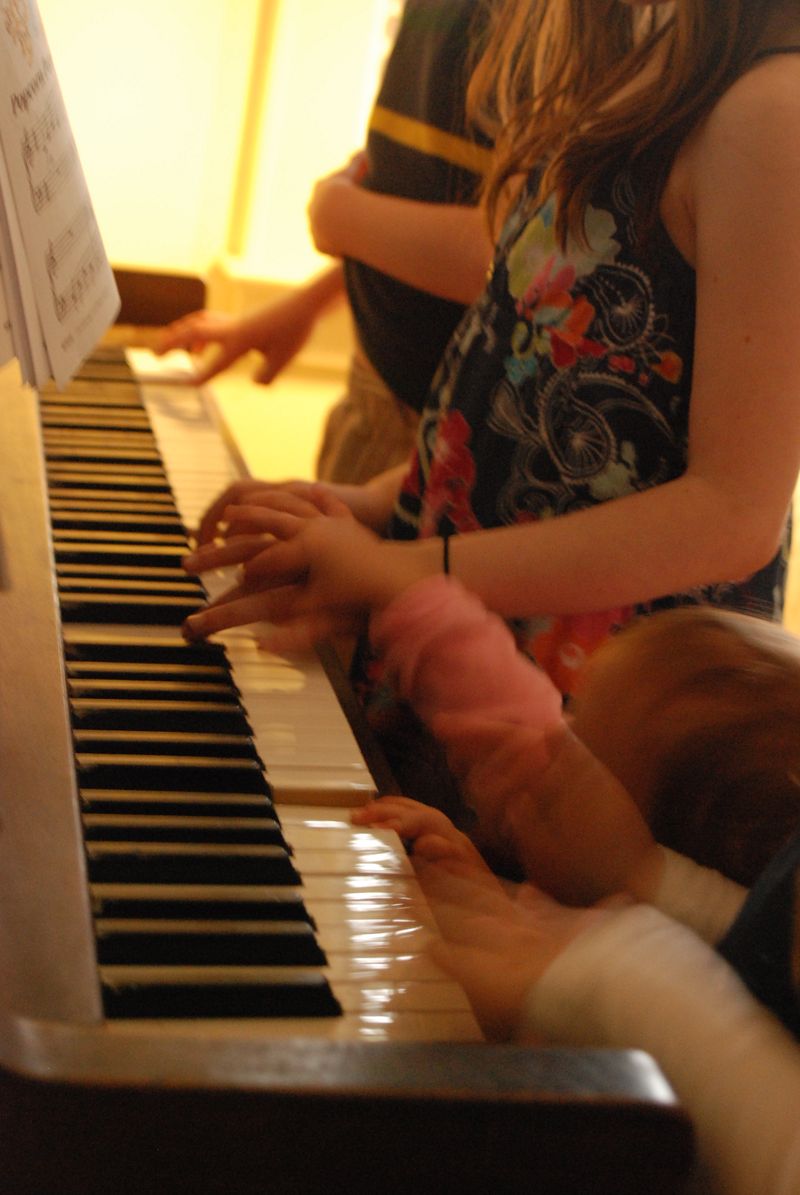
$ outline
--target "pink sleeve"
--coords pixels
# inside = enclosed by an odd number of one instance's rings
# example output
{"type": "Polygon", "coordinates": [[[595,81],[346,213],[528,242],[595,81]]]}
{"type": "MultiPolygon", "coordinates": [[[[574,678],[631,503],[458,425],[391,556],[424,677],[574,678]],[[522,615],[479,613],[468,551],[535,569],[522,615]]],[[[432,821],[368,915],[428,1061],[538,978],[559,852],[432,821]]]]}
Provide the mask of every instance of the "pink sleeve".
{"type": "Polygon", "coordinates": [[[491,720],[507,721],[544,729],[562,718],[561,695],[545,674],[519,653],[507,624],[490,612],[453,577],[438,575],[415,583],[371,619],[370,632],[371,642],[384,659],[388,675],[401,697],[408,701],[426,723],[439,713],[464,713],[491,720]]]}

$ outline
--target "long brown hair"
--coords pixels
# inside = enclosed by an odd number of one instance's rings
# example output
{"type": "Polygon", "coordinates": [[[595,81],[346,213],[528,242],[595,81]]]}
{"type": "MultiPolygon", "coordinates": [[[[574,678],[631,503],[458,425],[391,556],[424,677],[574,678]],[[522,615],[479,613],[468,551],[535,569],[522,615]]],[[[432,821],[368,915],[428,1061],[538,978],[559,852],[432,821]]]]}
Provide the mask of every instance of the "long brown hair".
{"type": "Polygon", "coordinates": [[[674,0],[673,5],[631,6],[619,0],[494,0],[491,29],[471,81],[468,97],[469,116],[493,139],[496,149],[494,165],[484,187],[484,200],[494,228],[518,177],[540,167],[539,199],[551,193],[559,200],[556,230],[563,248],[568,234],[584,241],[584,217],[592,190],[611,168],[631,167],[636,180],[638,232],[645,237],[657,220],[660,198],[676,153],[690,131],[753,60],[767,16],[777,7],[777,0],[674,0]],[[662,55],[659,68],[649,76],[645,72],[656,54],[662,55]]]}

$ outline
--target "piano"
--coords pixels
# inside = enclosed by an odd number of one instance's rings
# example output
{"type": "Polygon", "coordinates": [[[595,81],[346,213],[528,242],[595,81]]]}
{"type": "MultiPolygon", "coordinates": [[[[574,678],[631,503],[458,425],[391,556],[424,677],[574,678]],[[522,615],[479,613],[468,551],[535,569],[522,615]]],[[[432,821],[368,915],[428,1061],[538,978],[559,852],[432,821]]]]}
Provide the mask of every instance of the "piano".
{"type": "Polygon", "coordinates": [[[0,372],[0,1189],[10,1192],[172,1192],[505,1191],[523,1184],[544,1195],[679,1192],[692,1161],[691,1127],[653,1060],[635,1051],[535,1049],[484,1043],[462,991],[434,967],[424,950],[436,925],[395,835],[351,828],[347,809],[390,786],[330,653],[298,661],[262,653],[252,627],[227,633],[211,645],[186,645],[178,632],[184,613],[206,599],[202,585],[179,570],[188,525],[242,467],[208,391],[139,380],[122,350],[101,349],[63,394],[20,387],[13,365],[0,372]]]}

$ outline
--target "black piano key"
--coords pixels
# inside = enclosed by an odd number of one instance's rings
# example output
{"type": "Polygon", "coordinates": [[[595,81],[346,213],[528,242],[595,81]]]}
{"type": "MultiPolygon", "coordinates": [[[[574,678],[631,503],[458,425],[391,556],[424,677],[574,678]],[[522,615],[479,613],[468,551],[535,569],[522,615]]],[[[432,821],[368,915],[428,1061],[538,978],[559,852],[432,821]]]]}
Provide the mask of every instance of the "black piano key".
{"type": "Polygon", "coordinates": [[[43,441],[46,461],[55,463],[63,459],[70,460],[78,460],[84,451],[90,454],[89,459],[105,459],[94,455],[99,451],[115,459],[122,459],[130,452],[146,452],[148,456],[158,462],[160,458],[156,441],[149,433],[136,430],[113,433],[91,429],[74,429],[70,430],[52,430],[44,434],[43,441]]]}
{"type": "Polygon", "coordinates": [[[180,563],[187,550],[186,545],[141,545],[135,544],[93,543],[88,540],[73,542],[56,534],[53,541],[56,563],[111,563],[124,559],[126,563],[136,567],[146,566],[150,568],[171,567],[176,569],[180,568],[180,563]]]}
{"type": "Polygon", "coordinates": [[[201,587],[196,577],[179,567],[151,567],[126,563],[124,556],[115,564],[102,564],[82,562],[61,562],[56,565],[56,576],[60,581],[67,582],[73,578],[104,578],[135,581],[152,581],[158,584],[169,582],[180,583],[192,583],[201,587]]]}
{"type": "Polygon", "coordinates": [[[122,439],[131,434],[148,438],[154,446],[157,442],[144,409],[122,404],[118,406],[90,404],[78,407],[73,404],[48,404],[40,406],[44,441],[88,437],[99,437],[101,431],[110,439],[122,439]],[[100,428],[92,426],[94,420],[103,424],[111,422],[113,426],[100,428]]]}
{"type": "Polygon", "coordinates": [[[45,462],[45,470],[48,478],[60,483],[68,478],[71,485],[76,486],[80,482],[72,479],[72,475],[116,489],[128,481],[144,486],[155,481],[164,486],[168,485],[165,471],[160,464],[132,464],[121,470],[118,464],[101,462],[87,462],[72,466],[67,462],[45,462]]]}
{"type": "Polygon", "coordinates": [[[246,818],[261,818],[268,814],[278,821],[270,796],[263,793],[253,794],[230,792],[170,792],[155,790],[93,789],[83,788],[80,793],[82,810],[87,813],[132,814],[148,814],[166,816],[180,816],[190,813],[197,816],[246,818]]]}
{"type": "Polygon", "coordinates": [[[229,673],[226,651],[222,645],[208,642],[189,643],[178,638],[156,643],[152,641],[133,641],[129,639],[111,636],[100,641],[83,641],[72,639],[64,645],[66,660],[87,661],[113,661],[121,663],[186,664],[199,664],[212,663],[224,668],[229,673]]]}
{"type": "Polygon", "coordinates": [[[76,532],[82,529],[106,532],[113,535],[124,532],[139,532],[143,533],[151,531],[182,537],[184,544],[187,543],[185,530],[180,520],[168,512],[156,513],[153,507],[148,507],[144,513],[133,510],[79,509],[71,508],[51,510],[51,524],[57,533],[73,528],[76,532]]]}
{"type": "Polygon", "coordinates": [[[168,497],[160,496],[151,496],[141,499],[135,495],[106,497],[93,493],[88,495],[82,491],[73,491],[61,489],[56,495],[51,491],[49,498],[51,517],[58,517],[65,511],[84,511],[88,513],[108,513],[113,514],[152,515],[167,519],[180,519],[168,497]]]}
{"type": "Polygon", "coordinates": [[[156,452],[158,459],[157,463],[165,477],[166,472],[158,441],[148,423],[146,413],[137,411],[132,408],[120,408],[116,412],[106,408],[87,408],[87,413],[80,417],[74,416],[69,407],[49,407],[42,420],[42,439],[46,458],[51,450],[58,451],[71,445],[91,447],[119,447],[125,450],[135,447],[145,447],[156,452]],[[90,414],[91,409],[98,412],[97,418],[90,414]]]}
{"type": "Polygon", "coordinates": [[[322,972],[310,969],[274,968],[257,978],[235,972],[228,980],[224,974],[215,981],[210,975],[207,979],[159,980],[157,969],[153,975],[142,974],[137,977],[137,968],[106,968],[101,969],[103,1001],[106,1016],[113,1019],[127,1018],[265,1018],[339,1016],[342,1010],[322,972]]]}
{"type": "Polygon", "coordinates": [[[76,698],[91,698],[95,701],[123,697],[132,702],[169,701],[227,703],[238,703],[239,694],[232,682],[221,682],[197,680],[141,679],[132,677],[71,677],[68,681],[69,695],[76,698]]]}
{"type": "Polygon", "coordinates": [[[169,844],[108,842],[88,842],[86,846],[88,878],[93,883],[178,884],[299,885],[301,880],[286,849],[277,845],[258,846],[169,844]]]}
{"type": "Polygon", "coordinates": [[[248,966],[321,966],[327,959],[318,944],[311,926],[299,921],[236,922],[192,921],[159,921],[109,920],[101,918],[96,921],[97,951],[99,964],[143,965],[248,966]]]}
{"type": "Polygon", "coordinates": [[[243,710],[234,702],[191,702],[152,700],[146,702],[121,699],[91,699],[77,698],[70,702],[73,725],[77,727],[116,730],[164,730],[193,732],[214,731],[233,733],[249,733],[250,727],[243,710]]]}
{"type": "Polygon", "coordinates": [[[56,530],[56,545],[74,543],[90,546],[110,547],[131,545],[137,550],[141,547],[145,549],[173,548],[182,553],[186,552],[186,537],[180,532],[168,532],[149,527],[142,532],[125,527],[93,528],[86,526],[72,527],[64,526],[56,530]]]}
{"type": "Polygon", "coordinates": [[[83,591],[87,596],[97,592],[108,593],[114,592],[169,597],[206,598],[202,587],[188,578],[184,580],[167,580],[141,579],[137,576],[98,577],[88,574],[73,573],[68,575],[61,574],[59,578],[60,584],[59,592],[76,593],[83,591]]]}
{"type": "Polygon", "coordinates": [[[66,622],[109,623],[114,624],[123,623],[181,626],[186,618],[203,608],[207,602],[203,596],[195,599],[176,597],[142,595],[138,597],[106,592],[91,596],[79,594],[69,590],[59,590],[59,597],[63,616],[66,622]]]}
{"type": "Polygon", "coordinates": [[[57,466],[66,462],[72,467],[82,466],[93,462],[112,462],[120,468],[134,467],[140,464],[144,465],[159,460],[158,452],[152,447],[132,443],[127,446],[114,444],[106,447],[89,444],[67,444],[59,446],[46,445],[45,459],[48,465],[57,466]]]}
{"type": "Polygon", "coordinates": [[[123,885],[94,885],[90,892],[93,915],[97,918],[130,919],[211,919],[217,921],[298,921],[313,925],[300,893],[288,887],[258,890],[258,896],[244,897],[241,890],[233,890],[233,895],[227,895],[224,889],[191,889],[175,886],[167,887],[123,885]]]}
{"type": "Polygon", "coordinates": [[[88,813],[82,818],[85,841],[171,842],[255,845],[286,845],[278,821],[267,817],[238,819],[231,817],[216,817],[186,814],[185,810],[183,815],[126,814],[118,813],[108,814],[88,813]]]}
{"type": "Polygon", "coordinates": [[[175,513],[175,504],[171,492],[159,493],[149,492],[145,495],[140,495],[136,492],[126,493],[116,488],[110,489],[95,488],[88,490],[80,486],[61,485],[48,487],[48,500],[52,509],[59,509],[62,504],[73,504],[88,507],[106,505],[111,509],[160,509],[175,513]]]}
{"type": "Polygon", "coordinates": [[[148,431],[149,425],[146,412],[142,410],[123,408],[117,410],[94,407],[90,408],[70,407],[48,407],[44,404],[41,409],[41,423],[45,431],[56,429],[78,429],[107,430],[117,433],[125,428],[148,431]]]}
{"type": "Polygon", "coordinates": [[[187,681],[208,680],[220,682],[230,680],[230,671],[219,664],[213,663],[208,664],[185,662],[180,663],[132,661],[122,663],[111,660],[81,660],[67,659],[66,667],[68,677],[100,677],[105,676],[118,678],[129,677],[144,680],[162,680],[166,679],[187,681]]]}
{"type": "Polygon", "coordinates": [[[56,484],[60,487],[66,485],[89,492],[96,490],[107,492],[108,487],[112,482],[118,492],[151,493],[171,495],[171,490],[165,478],[156,471],[150,473],[134,472],[131,468],[123,472],[109,468],[73,467],[65,466],[52,466],[47,469],[47,476],[51,484],[56,484]]]}
{"type": "Polygon", "coordinates": [[[217,759],[207,757],[167,755],[139,756],[131,754],[106,755],[77,752],[76,757],[79,785],[92,788],[161,789],[176,791],[225,791],[233,787],[238,791],[258,793],[268,791],[259,761],[247,758],[217,759]]]}
{"type": "Polygon", "coordinates": [[[162,730],[142,731],[138,730],[120,731],[74,728],[73,735],[75,745],[79,752],[90,752],[97,755],[108,754],[152,755],[167,753],[171,755],[200,755],[217,759],[250,757],[263,767],[263,762],[257,753],[253,739],[248,735],[193,732],[180,733],[162,730]]]}
{"type": "MultiPolygon", "coordinates": [[[[119,425],[111,428],[98,428],[90,425],[62,426],[56,425],[61,410],[54,408],[49,426],[43,427],[43,442],[46,450],[70,445],[101,446],[111,447],[117,445],[126,449],[138,444],[158,451],[158,443],[146,421],[120,414],[120,419],[114,421],[119,425]]],[[[163,461],[159,453],[159,459],[163,466],[163,461]]]]}

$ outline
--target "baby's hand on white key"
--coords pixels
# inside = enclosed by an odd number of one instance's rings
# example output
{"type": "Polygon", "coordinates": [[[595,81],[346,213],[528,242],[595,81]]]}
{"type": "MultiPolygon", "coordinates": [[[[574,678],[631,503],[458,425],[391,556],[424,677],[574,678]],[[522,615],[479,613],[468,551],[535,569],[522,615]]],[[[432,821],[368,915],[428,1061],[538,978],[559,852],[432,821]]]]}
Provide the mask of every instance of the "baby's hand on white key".
{"type": "Polygon", "coordinates": [[[387,796],[378,799],[352,811],[351,820],[354,824],[394,830],[405,843],[414,856],[431,860],[447,858],[459,859],[484,866],[484,860],[469,838],[459,830],[444,813],[420,802],[401,796],[387,796]]]}

